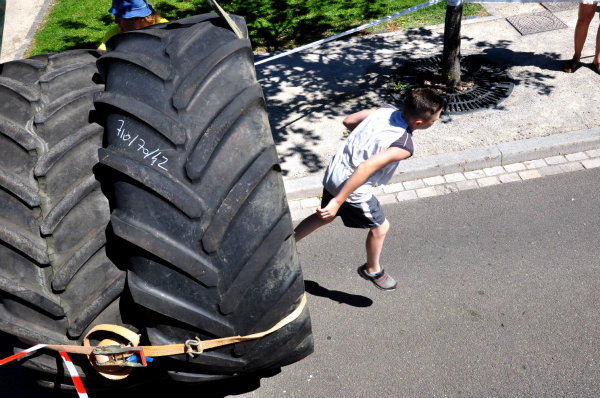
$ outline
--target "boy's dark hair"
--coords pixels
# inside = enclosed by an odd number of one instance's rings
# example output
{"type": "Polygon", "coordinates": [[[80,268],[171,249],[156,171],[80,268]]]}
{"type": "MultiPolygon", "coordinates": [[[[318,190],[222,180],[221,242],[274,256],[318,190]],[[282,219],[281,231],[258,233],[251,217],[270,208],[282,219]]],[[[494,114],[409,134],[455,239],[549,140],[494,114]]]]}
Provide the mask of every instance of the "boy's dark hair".
{"type": "Polygon", "coordinates": [[[412,119],[421,118],[427,120],[431,119],[435,113],[444,108],[445,104],[444,98],[431,89],[425,88],[417,88],[412,90],[405,98],[403,102],[402,113],[403,117],[407,119],[412,119]]]}

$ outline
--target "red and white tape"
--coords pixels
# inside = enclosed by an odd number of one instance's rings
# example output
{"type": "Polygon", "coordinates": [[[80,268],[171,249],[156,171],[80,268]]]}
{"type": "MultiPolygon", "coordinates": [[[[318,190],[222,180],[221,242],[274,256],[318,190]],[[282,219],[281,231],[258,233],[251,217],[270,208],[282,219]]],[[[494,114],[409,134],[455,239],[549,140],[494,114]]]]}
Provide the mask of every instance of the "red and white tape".
{"type": "Polygon", "coordinates": [[[67,353],[63,351],[58,351],[61,356],[73,381],[73,383],[80,398],[88,398],[88,396],[78,373],[67,353]]]}
{"type": "Polygon", "coordinates": [[[3,365],[7,363],[12,361],[30,354],[31,353],[35,351],[45,347],[47,345],[45,344],[39,344],[22,351],[15,354],[4,359],[0,360],[0,365],[3,365]]]}
{"type": "MultiPolygon", "coordinates": [[[[67,353],[59,350],[59,354],[60,354],[72,379],[77,392],[80,398],[88,398],[88,396],[78,373],[67,353]]],[[[47,346],[46,344],[39,344],[34,346],[8,357],[0,360],[0,365],[3,365],[7,363],[30,354],[31,353],[47,346]]]]}

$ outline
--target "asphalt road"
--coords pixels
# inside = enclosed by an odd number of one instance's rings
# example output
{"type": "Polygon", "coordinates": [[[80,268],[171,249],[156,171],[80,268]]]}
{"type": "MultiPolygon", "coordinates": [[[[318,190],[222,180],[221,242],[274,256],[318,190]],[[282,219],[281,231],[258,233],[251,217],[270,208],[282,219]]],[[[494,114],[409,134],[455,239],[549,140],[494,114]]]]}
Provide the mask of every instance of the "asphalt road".
{"type": "Polygon", "coordinates": [[[364,260],[364,231],[347,230],[338,221],[303,240],[298,247],[308,290],[316,352],[303,361],[284,368],[278,376],[262,380],[261,388],[245,395],[260,397],[362,397],[370,396],[421,397],[600,397],[600,168],[397,204],[384,209],[392,225],[382,256],[382,263],[401,286],[396,292],[381,292],[357,276],[355,270],[364,260]]]}
{"type": "MultiPolygon", "coordinates": [[[[346,229],[337,221],[303,240],[298,247],[305,277],[315,341],[315,352],[306,359],[284,368],[275,376],[245,383],[229,381],[211,391],[201,387],[160,389],[131,392],[125,396],[146,395],[150,392],[175,396],[222,396],[225,391],[240,397],[543,397],[599,397],[600,391],[600,168],[401,203],[384,208],[392,225],[382,257],[384,266],[401,284],[396,292],[381,292],[357,276],[355,270],[364,260],[364,231],[346,229]]],[[[1,397],[56,397],[54,392],[42,392],[21,375],[18,364],[0,368],[1,397]]],[[[6,337],[0,337],[6,352],[6,337]]],[[[91,398],[102,395],[90,393],[91,398]]]]}

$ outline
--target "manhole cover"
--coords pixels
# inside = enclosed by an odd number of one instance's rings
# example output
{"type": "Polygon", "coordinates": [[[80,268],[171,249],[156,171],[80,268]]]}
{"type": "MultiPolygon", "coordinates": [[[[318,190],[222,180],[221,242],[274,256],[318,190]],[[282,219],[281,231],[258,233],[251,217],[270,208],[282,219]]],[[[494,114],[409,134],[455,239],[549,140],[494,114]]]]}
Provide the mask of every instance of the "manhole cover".
{"type": "Polygon", "coordinates": [[[400,105],[404,97],[411,89],[421,87],[430,87],[446,97],[446,105],[443,114],[454,114],[470,112],[493,107],[508,97],[514,88],[514,81],[511,75],[499,66],[490,62],[481,56],[473,55],[461,58],[461,76],[462,84],[457,88],[448,88],[443,84],[441,76],[441,56],[436,56],[410,62],[402,66],[390,80],[388,88],[393,100],[400,105]]]}
{"type": "Polygon", "coordinates": [[[552,12],[556,12],[561,11],[576,9],[579,7],[579,2],[569,1],[567,2],[551,2],[541,3],[545,8],[552,12]]]}
{"type": "Polygon", "coordinates": [[[507,18],[507,20],[521,35],[525,35],[543,32],[560,29],[567,28],[567,25],[565,24],[553,14],[548,11],[544,11],[538,13],[512,16],[507,18]]]}

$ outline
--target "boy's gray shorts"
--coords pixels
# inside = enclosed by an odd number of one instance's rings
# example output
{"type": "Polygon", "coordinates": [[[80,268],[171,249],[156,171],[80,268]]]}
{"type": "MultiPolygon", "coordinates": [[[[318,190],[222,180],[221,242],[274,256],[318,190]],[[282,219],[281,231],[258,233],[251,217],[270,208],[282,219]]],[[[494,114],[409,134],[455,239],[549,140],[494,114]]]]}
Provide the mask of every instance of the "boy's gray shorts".
{"type": "MultiPolygon", "coordinates": [[[[385,216],[382,208],[379,202],[374,195],[370,200],[366,202],[354,203],[344,202],[338,211],[337,216],[340,216],[345,226],[353,228],[370,228],[382,225],[385,220],[385,216]]],[[[323,189],[321,208],[325,207],[334,196],[325,189],[323,189]]]]}

